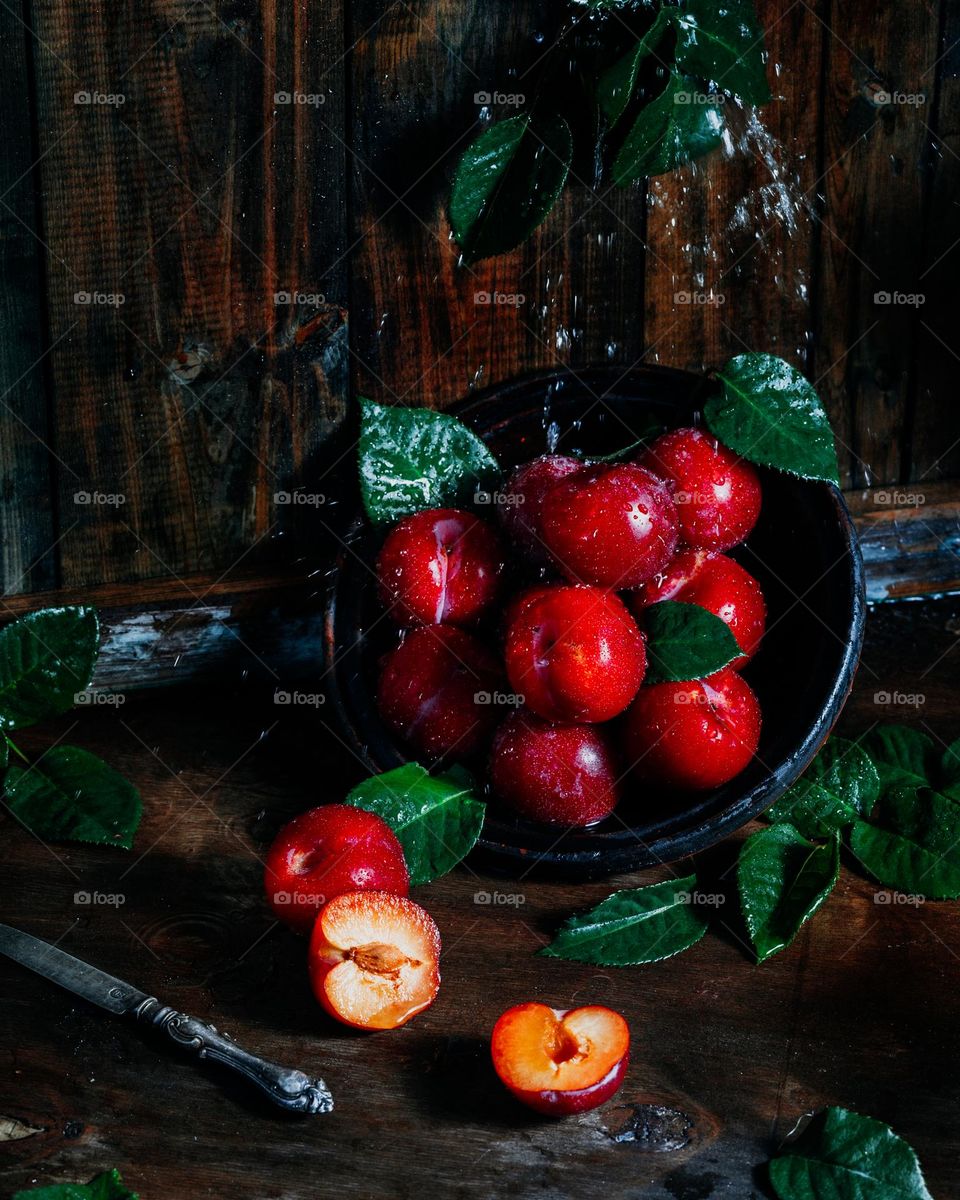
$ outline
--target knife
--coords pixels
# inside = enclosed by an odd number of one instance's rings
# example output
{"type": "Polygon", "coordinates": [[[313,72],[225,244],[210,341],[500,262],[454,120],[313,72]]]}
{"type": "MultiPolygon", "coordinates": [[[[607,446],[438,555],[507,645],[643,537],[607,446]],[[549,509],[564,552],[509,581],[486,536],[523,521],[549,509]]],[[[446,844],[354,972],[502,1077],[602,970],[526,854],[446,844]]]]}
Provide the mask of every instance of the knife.
{"type": "Polygon", "coordinates": [[[133,1017],[138,1024],[159,1031],[167,1040],[196,1058],[215,1062],[235,1071],[255,1085],[277,1106],[291,1112],[314,1114],[330,1112],[333,1108],[332,1095],[322,1079],[311,1078],[301,1071],[282,1067],[248,1053],[210,1025],[178,1011],[128,984],[70,955],[50,943],[0,923],[0,953],[71,992],[115,1015],[133,1017]]]}

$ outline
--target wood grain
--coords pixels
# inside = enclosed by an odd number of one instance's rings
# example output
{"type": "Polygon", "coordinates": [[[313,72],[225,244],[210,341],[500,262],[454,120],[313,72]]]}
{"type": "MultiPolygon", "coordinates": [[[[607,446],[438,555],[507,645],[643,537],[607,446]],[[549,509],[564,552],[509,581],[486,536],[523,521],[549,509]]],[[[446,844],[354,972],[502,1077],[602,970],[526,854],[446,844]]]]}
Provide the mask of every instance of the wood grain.
{"type": "Polygon", "coordinates": [[[665,364],[699,370],[715,369],[732,355],[759,349],[779,354],[802,369],[809,369],[809,291],[814,270],[815,230],[810,216],[816,180],[817,129],[820,114],[817,92],[823,50],[819,6],[773,0],[757,5],[769,52],[768,75],[774,99],[759,112],[762,128],[728,101],[724,110],[737,144],[732,156],[722,149],[680,171],[649,181],[647,235],[650,247],[645,296],[647,339],[652,357],[665,364]]]}
{"type": "Polygon", "coordinates": [[[895,299],[921,292],[924,181],[922,169],[929,141],[924,106],[902,98],[929,94],[930,69],[938,58],[939,4],[927,3],[879,8],[830,4],[823,109],[823,198],[819,275],[816,298],[816,379],[838,437],[852,456],[844,479],[851,487],[909,478],[909,464],[905,459],[906,417],[919,323],[916,306],[895,299]]]}
{"type": "Polygon", "coordinates": [[[68,526],[60,546],[63,587],[102,581],[106,562],[113,577],[126,579],[227,568],[242,556],[274,561],[285,548],[276,535],[304,531],[299,509],[278,510],[273,496],[314,472],[317,447],[343,413],[344,268],[343,152],[318,115],[321,104],[331,123],[343,122],[342,31],[339,8],[278,0],[271,4],[126,3],[90,14],[68,6],[36,6],[37,89],[52,382],[56,396],[55,437],[67,467],[58,473],[59,500],[68,526]],[[76,502],[77,495],[121,495],[123,503],[76,502]],[[310,297],[306,302],[276,303],[284,291],[310,297]],[[122,303],[97,303],[97,296],[122,296],[122,303]],[[277,93],[316,100],[278,102],[277,93]]]}
{"type": "Polygon", "coordinates": [[[5,152],[0,158],[0,588],[5,594],[50,589],[56,582],[56,516],[52,495],[52,469],[58,465],[50,427],[44,341],[43,248],[38,232],[36,169],[38,154],[30,64],[35,49],[29,31],[27,5],[18,0],[4,13],[5,33],[0,54],[0,136],[5,152]]]}
{"type": "Polygon", "coordinates": [[[925,209],[923,253],[918,283],[924,302],[918,313],[916,380],[908,428],[911,434],[909,478],[923,483],[956,475],[960,470],[960,415],[954,405],[945,402],[955,385],[960,364],[954,316],[956,309],[956,282],[960,265],[960,210],[955,200],[960,188],[960,15],[955,4],[944,4],[942,32],[937,46],[938,58],[921,72],[920,83],[928,98],[919,116],[927,125],[929,142],[925,162],[925,209]]]}
{"type": "MultiPolygon", "coordinates": [[[[301,941],[272,925],[260,897],[262,855],[276,828],[298,810],[342,795],[359,771],[313,714],[275,709],[271,688],[248,687],[132,701],[121,713],[90,712],[26,732],[21,740],[33,754],[61,735],[102,754],[136,781],[145,796],[145,818],[132,855],[81,846],[42,846],[8,818],[2,820],[4,883],[0,919],[39,934],[218,1026],[259,1052],[325,1075],[339,1106],[330,1118],[283,1120],[213,1073],[204,1072],[12,965],[0,962],[0,1127],[19,1134],[0,1145],[0,1187],[5,1195],[29,1183],[83,1180],[112,1165],[145,1197],[194,1195],[415,1200],[427,1191],[461,1200],[635,1197],[639,1200],[760,1200],[769,1196],[761,1168],[805,1111],[835,1102],[886,1120],[917,1148],[933,1196],[960,1195],[960,1148],[953,1114],[960,1099],[960,1018],[953,955],[960,947],[960,907],[945,902],[917,907],[878,901],[878,890],[848,863],[835,894],[789,949],[756,969],[747,955],[733,897],[720,907],[718,931],[676,959],[636,969],[604,969],[534,957],[563,916],[596,902],[612,888],[668,877],[667,869],[581,886],[495,879],[465,867],[414,894],[439,922],[444,944],[442,989],[436,1005],[399,1032],[363,1036],[332,1027],[309,996],[301,941]],[[623,1011],[631,1025],[635,1052],[621,1093],[596,1112],[554,1124],[518,1108],[501,1090],[489,1066],[487,1040],[495,1017],[506,1005],[535,997],[563,1007],[597,1001],[623,1011]],[[124,896],[120,907],[75,902],[77,892],[124,896]],[[481,890],[524,897],[522,904],[474,904],[481,890]]],[[[843,718],[842,733],[857,734],[881,719],[907,720],[946,743],[957,734],[956,666],[960,604],[953,598],[922,605],[886,605],[871,618],[860,680],[843,718]],[[876,704],[876,688],[924,693],[924,705],[897,711],[876,704]]],[[[711,891],[726,895],[736,839],[696,863],[711,891]]]]}
{"type": "MultiPolygon", "coordinates": [[[[436,407],[451,403],[472,388],[540,367],[612,360],[628,366],[642,355],[642,213],[635,196],[612,189],[595,195],[578,166],[560,204],[528,243],[512,253],[472,266],[459,266],[446,215],[448,187],[461,152],[480,131],[478,92],[522,93],[531,104],[545,48],[562,17],[562,9],[541,4],[439,0],[385,7],[375,0],[350,5],[353,88],[358,100],[350,127],[351,189],[356,247],[352,276],[353,379],[358,392],[436,407]],[[477,298],[498,293],[524,297],[519,305],[477,303],[477,298]]],[[[503,106],[496,115],[510,116],[518,109],[503,106]]]]}

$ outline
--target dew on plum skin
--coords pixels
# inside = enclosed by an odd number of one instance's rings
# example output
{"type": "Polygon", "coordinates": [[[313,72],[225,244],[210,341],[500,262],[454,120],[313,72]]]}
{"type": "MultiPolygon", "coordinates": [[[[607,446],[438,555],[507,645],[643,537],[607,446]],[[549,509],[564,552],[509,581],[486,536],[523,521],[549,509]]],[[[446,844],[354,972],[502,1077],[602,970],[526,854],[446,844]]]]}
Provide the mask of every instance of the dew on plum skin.
{"type": "Polygon", "coordinates": [[[492,527],[472,514],[453,509],[438,509],[420,512],[404,519],[388,535],[377,561],[377,572],[382,600],[401,624],[475,623],[496,599],[503,566],[503,557],[499,538],[492,527]]]}

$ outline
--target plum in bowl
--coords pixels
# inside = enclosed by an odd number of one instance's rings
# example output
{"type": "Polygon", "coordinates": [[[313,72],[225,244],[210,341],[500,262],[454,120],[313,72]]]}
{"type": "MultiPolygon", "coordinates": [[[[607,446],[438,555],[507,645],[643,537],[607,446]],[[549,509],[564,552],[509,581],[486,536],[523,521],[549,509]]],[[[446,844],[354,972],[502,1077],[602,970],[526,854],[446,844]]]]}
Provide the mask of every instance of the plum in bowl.
{"type": "MultiPolygon", "coordinates": [[[[760,651],[741,671],[760,702],[764,720],[755,756],[733,780],[708,790],[670,793],[628,782],[615,812],[587,828],[562,829],[516,815],[491,796],[483,831],[473,857],[509,874],[594,879],[678,859],[714,845],[773,804],[807,767],[831,730],[850,691],[862,647],[865,605],[863,568],[855,530],[838,488],[759,466],[764,501],[755,529],[733,554],[762,587],[769,615],[760,651]]],[[[709,383],[703,376],[661,367],[638,367],[626,373],[606,368],[535,375],[475,395],[450,410],[483,439],[506,470],[549,452],[597,458],[615,453],[653,432],[697,424],[709,383]]],[[[419,757],[383,723],[375,699],[382,659],[396,642],[396,625],[386,618],[372,568],[384,537],[358,515],[348,534],[349,550],[341,553],[328,595],[325,631],[329,689],[342,729],[359,759],[374,773],[389,770],[419,757]]]]}

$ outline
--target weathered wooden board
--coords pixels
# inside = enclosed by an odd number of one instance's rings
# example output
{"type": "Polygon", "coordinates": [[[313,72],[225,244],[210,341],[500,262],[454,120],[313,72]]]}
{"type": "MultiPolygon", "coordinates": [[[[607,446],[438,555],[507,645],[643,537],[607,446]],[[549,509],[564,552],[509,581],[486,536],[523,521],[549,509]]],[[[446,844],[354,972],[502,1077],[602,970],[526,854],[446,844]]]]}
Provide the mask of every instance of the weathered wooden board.
{"type": "Polygon", "coordinates": [[[274,495],[303,485],[320,445],[343,412],[345,376],[344,154],[339,135],[344,105],[341,8],[284,0],[263,5],[158,3],[124,3],[90,11],[62,5],[34,7],[36,95],[50,370],[59,519],[57,558],[63,587],[229,568],[239,559],[271,562],[291,554],[277,535],[303,532],[302,509],[277,505],[274,495]]]}
{"type": "Polygon", "coordinates": [[[925,161],[926,205],[923,253],[917,287],[925,300],[918,311],[917,356],[911,436],[910,478],[923,483],[960,474],[960,408],[952,402],[960,365],[960,349],[956,336],[956,282],[960,268],[960,137],[960,12],[956,3],[943,5],[943,27],[936,61],[927,65],[920,75],[919,84],[926,96],[919,118],[928,124],[929,146],[925,161]]]}
{"type": "Polygon", "coordinates": [[[17,0],[4,11],[4,35],[0,49],[0,190],[0,588],[5,593],[43,590],[56,585],[54,517],[50,486],[57,463],[51,440],[47,402],[42,258],[44,245],[37,235],[38,207],[35,166],[38,154],[34,125],[29,64],[33,49],[27,22],[27,4],[17,0]]]}
{"type": "Polygon", "coordinates": [[[723,149],[681,171],[649,181],[647,235],[650,248],[645,293],[647,344],[658,362],[696,370],[715,369],[732,355],[761,349],[778,354],[809,370],[810,291],[817,234],[810,217],[817,172],[816,148],[820,108],[817,95],[823,52],[822,4],[793,4],[788,0],[760,4],[769,55],[768,76],[774,99],[760,111],[759,121],[726,103],[729,124],[735,135],[736,153],[723,149]]]}
{"type": "Polygon", "coordinates": [[[868,489],[848,496],[857,526],[864,559],[868,599],[873,602],[919,598],[960,590],[960,487],[955,483],[920,483],[868,489]]]}
{"type": "MultiPolygon", "coordinates": [[[[721,929],[681,956],[641,969],[601,969],[533,956],[563,916],[599,900],[609,889],[669,876],[669,868],[582,886],[496,879],[466,868],[414,893],[438,921],[444,942],[443,983],[436,1005],[399,1032],[361,1036],[325,1021],[307,988],[303,943],[272,924],[260,896],[263,852],[278,824],[315,801],[339,798],[360,770],[310,711],[276,708],[269,685],[132,700],[118,713],[94,710],[28,731],[20,739],[34,753],[61,735],[101,753],[138,783],[147,804],[134,852],[77,846],[44,847],[7,818],[0,818],[4,886],[0,919],[44,936],[215,1024],[258,1051],[325,1075],[339,1106],[331,1117],[292,1122],[264,1110],[244,1092],[142,1040],[138,1034],[7,963],[0,962],[0,1131],[13,1130],[14,1140],[0,1141],[0,1190],[5,1195],[31,1182],[74,1181],[115,1165],[143,1197],[249,1195],[281,1200],[417,1200],[426,1193],[466,1200],[509,1196],[533,1200],[767,1200],[762,1165],[806,1110],[836,1102],[888,1121],[916,1147],[936,1200],[960,1196],[960,1146],[954,1112],[960,1100],[960,1016],[955,957],[960,941],[960,907],[951,903],[900,904],[846,865],[837,892],[789,949],[758,968],[750,964],[733,898],[720,907],[721,929]],[[592,1114],[555,1124],[520,1109],[501,1091],[489,1064],[487,1042],[495,1017],[509,1004],[534,997],[562,1007],[597,1001],[622,1010],[631,1024],[635,1052],[620,1095],[592,1114]],[[481,891],[498,894],[497,902],[476,904],[481,891]]],[[[852,735],[885,718],[915,722],[945,744],[958,733],[956,677],[960,604],[954,598],[922,605],[884,605],[869,621],[863,666],[841,728],[852,735]],[[923,705],[883,705],[874,696],[880,690],[922,693],[923,705]]],[[[736,838],[697,865],[726,894],[736,838]]]]}
{"type": "Polygon", "coordinates": [[[839,438],[851,455],[849,486],[862,486],[911,477],[906,440],[919,322],[917,305],[910,299],[922,291],[925,200],[924,169],[930,140],[926,103],[930,95],[930,71],[939,56],[939,4],[926,2],[907,6],[831,5],[822,98],[823,150],[820,255],[815,308],[815,376],[839,438]]]}
{"type": "Polygon", "coordinates": [[[650,360],[709,367],[744,347],[775,349],[821,378],[852,484],[960,474],[960,419],[948,403],[957,354],[950,317],[958,238],[956,13],[940,2],[893,8],[761,0],[775,97],[745,153],[637,189],[593,189],[581,164],[559,208],[525,248],[473,268],[458,267],[445,213],[449,181],[461,149],[480,128],[481,92],[533,95],[539,61],[566,9],[539,1],[418,0],[414,3],[317,4],[314,0],[198,4],[168,0],[96,10],[13,3],[1,49],[6,157],[0,191],[4,339],[0,359],[0,526],[5,594],[225,571],[236,563],[267,574],[313,552],[319,523],[309,508],[275,501],[284,491],[323,490],[342,446],[327,439],[346,413],[349,390],[443,406],[473,387],[546,365],[650,360]],[[780,223],[771,213],[770,153],[781,158],[784,181],[823,215],[822,225],[780,223]],[[875,305],[874,291],[924,294],[924,305],[875,305]],[[685,303],[678,295],[723,295],[723,304],[685,303]],[[477,302],[495,294],[524,297],[516,305],[477,302]]]}

